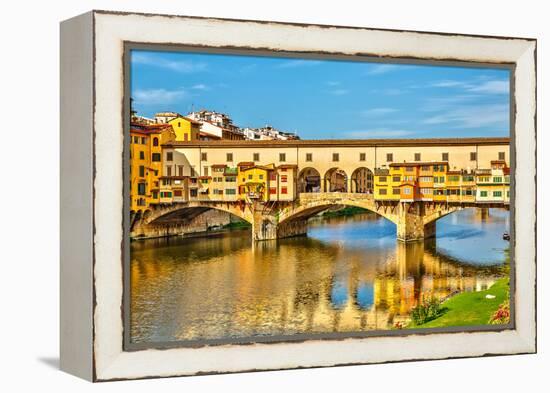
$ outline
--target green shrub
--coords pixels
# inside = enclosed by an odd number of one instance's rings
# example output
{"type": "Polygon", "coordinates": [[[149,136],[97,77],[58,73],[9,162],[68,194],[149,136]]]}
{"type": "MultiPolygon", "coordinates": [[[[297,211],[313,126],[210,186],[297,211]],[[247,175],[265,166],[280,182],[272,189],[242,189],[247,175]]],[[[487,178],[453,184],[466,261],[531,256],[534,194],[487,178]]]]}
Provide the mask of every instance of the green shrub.
{"type": "Polygon", "coordinates": [[[420,325],[425,323],[438,317],[441,313],[441,303],[438,298],[433,297],[425,298],[416,306],[411,310],[411,317],[413,321],[416,325],[420,325]]]}

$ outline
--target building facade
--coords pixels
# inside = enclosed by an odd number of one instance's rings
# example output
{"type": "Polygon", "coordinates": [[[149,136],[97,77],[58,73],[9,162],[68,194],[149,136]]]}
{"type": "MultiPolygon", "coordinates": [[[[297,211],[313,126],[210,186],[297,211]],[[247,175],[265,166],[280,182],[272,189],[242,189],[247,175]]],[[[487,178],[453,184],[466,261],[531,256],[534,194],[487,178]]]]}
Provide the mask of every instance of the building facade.
{"type": "Polygon", "coordinates": [[[171,126],[167,124],[152,124],[132,123],[130,130],[130,142],[129,146],[130,154],[130,210],[135,211],[143,211],[147,209],[152,205],[161,203],[160,184],[163,157],[162,146],[167,143],[175,140],[175,134],[171,126]]]}
{"type": "Polygon", "coordinates": [[[295,199],[299,193],[324,192],[346,192],[372,194],[376,200],[404,201],[467,202],[480,201],[484,202],[509,201],[509,146],[509,138],[476,138],[472,139],[331,141],[209,141],[169,142],[163,146],[162,185],[161,195],[171,195],[172,200],[187,200],[200,199],[232,201],[236,200],[281,201],[295,199]],[[486,171],[490,175],[482,176],[486,171]]]}

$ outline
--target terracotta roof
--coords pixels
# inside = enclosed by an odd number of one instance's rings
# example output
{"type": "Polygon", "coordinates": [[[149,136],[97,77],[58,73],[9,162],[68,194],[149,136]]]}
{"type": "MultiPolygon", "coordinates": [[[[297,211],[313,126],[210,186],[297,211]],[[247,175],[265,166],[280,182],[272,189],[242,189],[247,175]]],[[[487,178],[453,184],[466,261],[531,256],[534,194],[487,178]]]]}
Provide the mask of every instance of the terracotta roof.
{"type": "Polygon", "coordinates": [[[189,178],[189,176],[160,176],[159,179],[166,179],[183,180],[189,178]]]}
{"type": "Polygon", "coordinates": [[[224,168],[228,166],[225,164],[214,164],[212,165],[211,166],[211,167],[216,168],[224,168]]]}
{"type": "Polygon", "coordinates": [[[139,134],[144,135],[157,134],[165,130],[172,129],[172,126],[169,124],[149,124],[135,123],[131,123],[130,132],[132,134],[139,134]]]}
{"type": "Polygon", "coordinates": [[[202,123],[193,119],[189,118],[185,116],[177,114],[179,115],[169,121],[168,123],[170,123],[179,118],[181,118],[188,121],[193,124],[197,125],[201,125],[202,123]]]}
{"type": "Polygon", "coordinates": [[[389,169],[381,168],[376,168],[375,167],[374,174],[380,176],[388,176],[389,174],[389,169]]]}
{"type": "Polygon", "coordinates": [[[447,165],[448,167],[448,162],[444,161],[436,161],[432,162],[412,162],[392,163],[388,165],[391,167],[412,166],[419,166],[440,165],[447,165]]]}
{"type": "Polygon", "coordinates": [[[280,165],[276,168],[288,169],[297,168],[297,165],[293,164],[283,164],[281,165],[280,165]]]}
{"type": "Polygon", "coordinates": [[[239,162],[237,165],[238,167],[243,166],[253,166],[256,164],[253,162],[239,162]]]}
{"type": "Polygon", "coordinates": [[[506,161],[504,160],[494,160],[490,161],[491,165],[494,164],[502,164],[506,165],[506,161]]]}
{"type": "Polygon", "coordinates": [[[270,165],[256,165],[249,167],[246,168],[242,171],[247,171],[252,169],[256,169],[256,168],[264,170],[274,170],[275,168],[276,167],[272,164],[268,164],[270,165]]]}
{"type": "Polygon", "coordinates": [[[199,136],[205,136],[211,138],[215,140],[221,140],[222,138],[216,135],[201,131],[199,131],[199,136]]]}
{"type": "Polygon", "coordinates": [[[349,146],[372,147],[383,146],[387,147],[400,146],[448,146],[457,145],[461,146],[476,145],[510,145],[510,138],[506,137],[492,137],[490,138],[481,137],[477,138],[437,138],[415,139],[361,139],[308,140],[304,139],[300,140],[231,140],[209,141],[193,141],[185,143],[177,142],[169,143],[175,146],[179,144],[188,146],[221,147],[254,147],[258,146],[279,147],[293,147],[306,146],[310,147],[321,146],[349,146]]]}

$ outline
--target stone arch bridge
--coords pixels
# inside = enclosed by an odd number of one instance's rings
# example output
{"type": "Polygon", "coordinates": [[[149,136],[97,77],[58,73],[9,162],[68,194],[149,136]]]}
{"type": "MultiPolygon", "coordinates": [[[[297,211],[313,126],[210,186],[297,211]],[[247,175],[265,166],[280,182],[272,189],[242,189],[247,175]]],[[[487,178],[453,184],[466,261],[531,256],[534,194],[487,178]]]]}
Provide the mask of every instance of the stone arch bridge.
{"type": "Polygon", "coordinates": [[[268,240],[301,235],[307,233],[307,219],[333,206],[354,206],[371,211],[396,224],[397,239],[401,241],[414,241],[435,236],[435,223],[438,219],[456,211],[469,207],[508,207],[502,203],[488,204],[457,202],[425,202],[375,201],[371,194],[333,192],[318,192],[316,193],[301,193],[295,201],[289,202],[247,203],[243,201],[228,202],[204,200],[160,205],[141,214],[131,215],[131,235],[135,237],[146,232],[153,236],[164,236],[179,233],[190,220],[211,209],[222,210],[252,224],[252,235],[254,240],[268,240]]]}

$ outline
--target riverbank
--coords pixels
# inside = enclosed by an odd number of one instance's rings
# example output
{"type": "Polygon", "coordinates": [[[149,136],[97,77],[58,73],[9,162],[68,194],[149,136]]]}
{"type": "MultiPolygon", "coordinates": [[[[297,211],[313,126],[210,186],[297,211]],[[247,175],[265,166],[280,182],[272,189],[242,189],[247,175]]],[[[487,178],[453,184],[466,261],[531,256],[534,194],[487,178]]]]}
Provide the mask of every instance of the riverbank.
{"type": "Polygon", "coordinates": [[[330,210],[323,212],[320,216],[325,218],[338,217],[343,217],[357,215],[355,214],[369,213],[369,211],[365,209],[359,207],[351,206],[347,206],[336,210],[330,210]]]}
{"type": "Polygon", "coordinates": [[[498,280],[487,290],[476,292],[466,292],[458,294],[448,299],[441,304],[441,315],[436,318],[421,325],[417,325],[412,322],[406,326],[407,329],[416,328],[429,328],[459,326],[473,326],[486,325],[502,303],[509,299],[509,278],[505,277],[498,280]]]}
{"type": "Polygon", "coordinates": [[[222,225],[222,229],[247,229],[252,227],[252,226],[249,222],[242,220],[238,221],[231,221],[230,223],[223,226],[222,225]]]}

